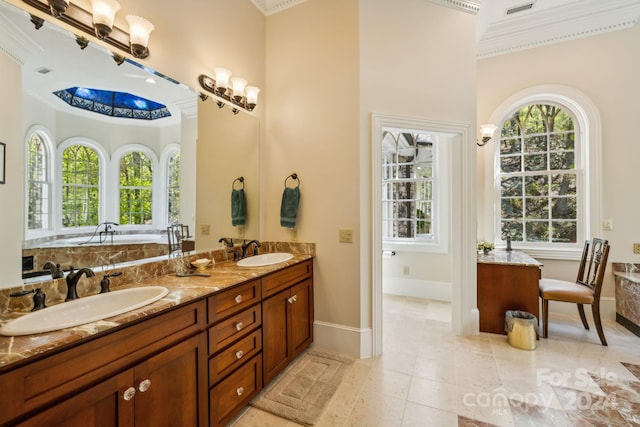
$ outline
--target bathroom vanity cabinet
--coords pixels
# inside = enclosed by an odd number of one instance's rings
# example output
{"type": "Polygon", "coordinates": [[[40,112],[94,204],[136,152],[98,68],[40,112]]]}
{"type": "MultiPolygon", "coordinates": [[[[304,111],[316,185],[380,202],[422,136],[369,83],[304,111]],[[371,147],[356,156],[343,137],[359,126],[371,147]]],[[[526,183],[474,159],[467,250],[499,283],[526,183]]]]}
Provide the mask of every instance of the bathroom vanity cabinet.
{"type": "Polygon", "coordinates": [[[199,373],[206,372],[206,334],[202,332],[206,321],[205,301],[198,301],[30,363],[0,376],[3,399],[12,400],[0,415],[0,425],[40,426],[49,425],[79,426],[98,425],[156,426],[165,425],[181,425],[206,426],[208,420],[205,406],[200,403],[207,390],[198,381],[199,373]]]}
{"type": "Polygon", "coordinates": [[[313,341],[313,283],[312,258],[261,276],[257,277],[176,307],[125,324],[110,332],[57,347],[38,356],[33,356],[0,375],[0,426],[43,426],[48,425],[73,426],[224,426],[236,416],[262,389],[269,382],[313,341]]]}
{"type": "Polygon", "coordinates": [[[263,298],[264,373],[264,384],[267,384],[313,341],[313,269],[311,260],[265,277],[262,282],[263,298]]]}

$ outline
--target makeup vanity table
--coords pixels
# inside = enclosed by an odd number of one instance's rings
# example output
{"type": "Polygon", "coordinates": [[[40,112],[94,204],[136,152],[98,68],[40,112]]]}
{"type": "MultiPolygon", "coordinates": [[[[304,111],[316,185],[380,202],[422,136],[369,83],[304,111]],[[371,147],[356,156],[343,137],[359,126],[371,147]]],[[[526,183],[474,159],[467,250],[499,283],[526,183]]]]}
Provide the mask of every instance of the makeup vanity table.
{"type": "Polygon", "coordinates": [[[477,305],[479,312],[480,331],[499,334],[507,334],[504,330],[505,312],[509,310],[518,310],[532,313],[540,322],[539,311],[539,282],[542,264],[535,259],[521,252],[516,251],[494,250],[487,254],[478,254],[477,263],[477,305]]]}

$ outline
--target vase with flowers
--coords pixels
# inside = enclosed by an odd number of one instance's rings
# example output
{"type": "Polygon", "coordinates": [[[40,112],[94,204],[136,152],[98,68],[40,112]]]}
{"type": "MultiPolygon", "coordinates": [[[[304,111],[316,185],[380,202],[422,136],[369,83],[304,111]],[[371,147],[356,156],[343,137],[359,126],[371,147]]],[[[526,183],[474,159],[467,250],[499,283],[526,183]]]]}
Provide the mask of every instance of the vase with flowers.
{"type": "Polygon", "coordinates": [[[483,241],[478,242],[477,246],[477,250],[482,252],[486,256],[490,251],[494,249],[494,244],[483,240],[483,241]]]}

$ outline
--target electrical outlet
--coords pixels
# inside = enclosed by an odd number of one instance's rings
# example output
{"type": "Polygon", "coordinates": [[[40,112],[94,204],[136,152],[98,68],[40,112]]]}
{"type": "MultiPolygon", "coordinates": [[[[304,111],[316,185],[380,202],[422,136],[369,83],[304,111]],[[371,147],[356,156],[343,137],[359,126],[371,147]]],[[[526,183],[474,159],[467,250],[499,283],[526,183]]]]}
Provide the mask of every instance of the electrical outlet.
{"type": "Polygon", "coordinates": [[[634,243],[633,246],[633,253],[636,254],[640,254],[640,243],[634,243]]]}
{"type": "Polygon", "coordinates": [[[604,219],[602,222],[602,226],[603,230],[612,230],[613,228],[612,220],[610,219],[604,219]]]}
{"type": "Polygon", "coordinates": [[[408,266],[403,266],[403,275],[409,275],[410,273],[410,267],[408,266]]]}
{"type": "Polygon", "coordinates": [[[201,235],[209,235],[210,233],[210,225],[208,224],[201,224],[201,235]]]}
{"type": "Polygon", "coordinates": [[[353,230],[350,228],[343,228],[339,229],[339,242],[342,243],[352,243],[353,241],[353,230]]]}

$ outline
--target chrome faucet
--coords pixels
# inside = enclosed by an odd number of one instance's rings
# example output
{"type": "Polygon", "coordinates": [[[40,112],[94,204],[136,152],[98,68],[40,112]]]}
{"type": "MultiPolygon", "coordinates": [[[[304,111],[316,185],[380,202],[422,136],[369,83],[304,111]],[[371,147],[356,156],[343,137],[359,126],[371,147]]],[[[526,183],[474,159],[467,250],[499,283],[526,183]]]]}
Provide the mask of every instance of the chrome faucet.
{"type": "Polygon", "coordinates": [[[243,242],[241,249],[242,249],[241,258],[245,258],[247,255],[247,249],[253,244],[255,245],[253,251],[253,255],[257,255],[258,253],[258,249],[261,245],[259,241],[255,240],[251,240],[248,242],[243,242]]]}
{"type": "Polygon", "coordinates": [[[67,289],[67,296],[65,301],[69,301],[74,300],[79,298],[77,294],[77,285],[80,278],[84,273],[88,277],[94,277],[95,273],[89,268],[83,268],[75,271],[73,266],[70,266],[70,270],[66,277],[67,289]]]}

